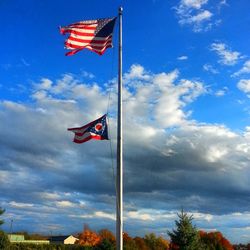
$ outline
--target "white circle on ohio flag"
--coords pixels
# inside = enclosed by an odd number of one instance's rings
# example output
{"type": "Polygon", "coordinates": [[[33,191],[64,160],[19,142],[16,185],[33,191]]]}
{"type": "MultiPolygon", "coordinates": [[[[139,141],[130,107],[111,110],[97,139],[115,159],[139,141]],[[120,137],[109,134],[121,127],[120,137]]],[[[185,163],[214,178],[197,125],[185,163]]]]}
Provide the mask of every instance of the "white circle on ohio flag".
{"type": "Polygon", "coordinates": [[[95,126],[95,130],[98,131],[102,130],[103,126],[102,123],[97,123],[95,126]]]}

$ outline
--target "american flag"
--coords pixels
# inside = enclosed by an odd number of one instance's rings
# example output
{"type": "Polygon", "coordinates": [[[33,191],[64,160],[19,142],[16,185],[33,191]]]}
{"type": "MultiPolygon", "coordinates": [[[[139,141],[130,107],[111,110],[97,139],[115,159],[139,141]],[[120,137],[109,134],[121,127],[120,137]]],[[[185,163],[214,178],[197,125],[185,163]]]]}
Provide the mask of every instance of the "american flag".
{"type": "Polygon", "coordinates": [[[104,53],[107,48],[113,47],[112,42],[112,36],[116,18],[107,18],[103,19],[91,20],[86,21],[82,21],[68,25],[64,27],[59,28],[62,35],[69,33],[69,37],[65,40],[65,47],[71,51],[65,54],[67,55],[72,55],[76,53],[85,48],[95,52],[101,55],[104,53]]]}
{"type": "Polygon", "coordinates": [[[83,143],[87,141],[92,139],[101,140],[108,140],[108,131],[106,118],[106,114],[96,120],[89,123],[81,127],[72,128],[68,128],[68,131],[71,131],[75,133],[74,140],[72,140],[76,143],[83,143]]]}

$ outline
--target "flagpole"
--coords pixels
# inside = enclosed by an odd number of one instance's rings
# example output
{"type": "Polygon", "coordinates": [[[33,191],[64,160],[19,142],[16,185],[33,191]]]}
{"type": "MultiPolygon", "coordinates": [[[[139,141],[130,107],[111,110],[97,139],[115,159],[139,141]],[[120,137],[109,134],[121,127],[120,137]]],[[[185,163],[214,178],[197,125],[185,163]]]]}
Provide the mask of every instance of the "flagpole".
{"type": "Polygon", "coordinates": [[[117,191],[116,197],[117,200],[116,205],[116,249],[118,250],[122,250],[123,248],[123,162],[122,127],[122,13],[123,9],[121,6],[119,9],[119,44],[118,67],[118,107],[117,130],[117,163],[116,186],[116,193],[117,191]]]}

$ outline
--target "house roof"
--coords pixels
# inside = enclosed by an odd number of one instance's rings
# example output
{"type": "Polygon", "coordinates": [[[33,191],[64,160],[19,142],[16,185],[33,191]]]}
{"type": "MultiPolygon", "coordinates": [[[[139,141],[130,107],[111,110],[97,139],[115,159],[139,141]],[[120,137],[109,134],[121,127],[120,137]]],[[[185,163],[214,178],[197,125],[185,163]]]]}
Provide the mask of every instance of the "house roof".
{"type": "Polygon", "coordinates": [[[71,236],[75,238],[74,236],[70,235],[65,235],[63,236],[51,236],[49,239],[52,241],[63,241],[71,236]]]}
{"type": "Polygon", "coordinates": [[[8,237],[10,241],[24,241],[25,237],[24,239],[24,235],[13,234],[9,234],[8,237]]]}

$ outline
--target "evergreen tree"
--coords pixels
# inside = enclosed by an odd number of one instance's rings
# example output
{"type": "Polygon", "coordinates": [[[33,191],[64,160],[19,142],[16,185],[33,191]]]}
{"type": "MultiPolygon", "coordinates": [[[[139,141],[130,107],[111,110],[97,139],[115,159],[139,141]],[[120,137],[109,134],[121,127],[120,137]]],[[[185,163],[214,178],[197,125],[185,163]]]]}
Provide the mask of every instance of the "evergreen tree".
{"type": "Polygon", "coordinates": [[[195,226],[192,225],[192,220],[193,220],[192,216],[193,215],[189,216],[182,210],[180,214],[177,214],[179,218],[180,219],[175,221],[176,227],[177,228],[173,230],[173,233],[168,231],[168,235],[169,235],[171,239],[171,243],[179,247],[178,249],[181,250],[197,250],[204,249],[201,245],[200,238],[197,230],[195,226]]]}

